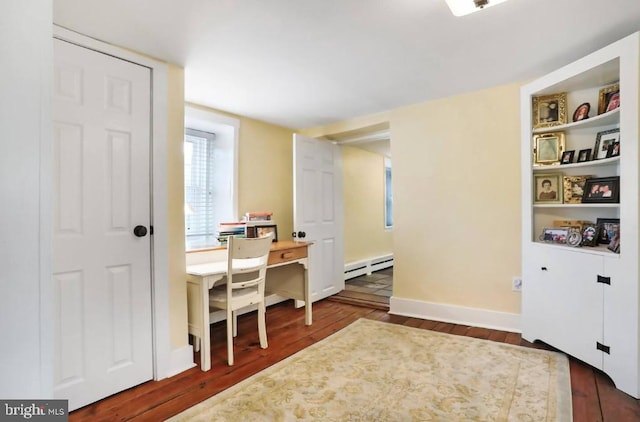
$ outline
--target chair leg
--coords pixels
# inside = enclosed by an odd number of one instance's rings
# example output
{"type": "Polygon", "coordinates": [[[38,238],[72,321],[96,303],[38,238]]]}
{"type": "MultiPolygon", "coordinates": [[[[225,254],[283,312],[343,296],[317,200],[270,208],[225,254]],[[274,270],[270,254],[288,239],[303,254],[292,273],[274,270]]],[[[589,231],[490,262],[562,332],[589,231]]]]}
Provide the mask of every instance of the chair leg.
{"type": "Polygon", "coordinates": [[[193,347],[195,352],[199,352],[200,348],[200,337],[193,335],[193,347]]]}
{"type": "Polygon", "coordinates": [[[227,307],[227,319],[226,323],[227,333],[227,342],[228,364],[229,366],[233,366],[234,362],[233,349],[233,315],[232,317],[233,312],[227,307]]]}
{"type": "Polygon", "coordinates": [[[258,327],[260,343],[261,348],[266,349],[268,346],[267,340],[266,325],[266,309],[264,301],[258,304],[258,327]]]}
{"type": "Polygon", "coordinates": [[[237,311],[234,311],[232,312],[233,316],[233,337],[237,337],[238,330],[237,325],[237,311]]]}

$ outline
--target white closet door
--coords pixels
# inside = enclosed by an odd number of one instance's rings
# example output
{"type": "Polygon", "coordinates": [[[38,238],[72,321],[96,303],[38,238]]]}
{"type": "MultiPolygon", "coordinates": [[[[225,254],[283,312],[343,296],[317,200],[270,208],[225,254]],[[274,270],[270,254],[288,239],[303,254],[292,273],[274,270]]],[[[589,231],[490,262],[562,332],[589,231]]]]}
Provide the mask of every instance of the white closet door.
{"type": "Polygon", "coordinates": [[[149,233],[139,237],[133,233],[137,225],[149,230],[150,210],[150,69],[59,40],[54,40],[54,59],[53,125],[54,129],[53,220],[53,278],[55,297],[55,398],[68,399],[72,410],[151,379],[153,375],[151,296],[151,242],[149,233]]]}

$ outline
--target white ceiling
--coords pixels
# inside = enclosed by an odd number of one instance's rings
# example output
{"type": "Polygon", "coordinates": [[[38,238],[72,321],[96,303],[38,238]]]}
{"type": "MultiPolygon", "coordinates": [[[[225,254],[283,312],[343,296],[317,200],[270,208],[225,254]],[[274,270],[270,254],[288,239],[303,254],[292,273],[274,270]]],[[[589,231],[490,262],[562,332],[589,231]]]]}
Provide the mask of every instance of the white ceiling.
{"type": "Polygon", "coordinates": [[[454,17],[443,0],[53,0],[55,24],[113,44],[129,48],[184,67],[186,100],[295,129],[317,126],[483,88],[537,77],[640,29],[640,0],[515,0],[463,17],[454,17]]]}

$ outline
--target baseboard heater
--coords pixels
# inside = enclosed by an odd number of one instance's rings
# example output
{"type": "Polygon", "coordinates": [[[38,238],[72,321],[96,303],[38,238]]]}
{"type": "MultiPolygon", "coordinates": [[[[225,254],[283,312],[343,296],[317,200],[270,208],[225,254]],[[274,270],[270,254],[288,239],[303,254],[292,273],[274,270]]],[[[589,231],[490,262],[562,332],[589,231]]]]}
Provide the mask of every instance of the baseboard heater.
{"type": "Polygon", "coordinates": [[[393,253],[381,256],[357,261],[345,264],[344,280],[346,280],[363,275],[369,275],[373,272],[392,267],[394,262],[393,253]]]}

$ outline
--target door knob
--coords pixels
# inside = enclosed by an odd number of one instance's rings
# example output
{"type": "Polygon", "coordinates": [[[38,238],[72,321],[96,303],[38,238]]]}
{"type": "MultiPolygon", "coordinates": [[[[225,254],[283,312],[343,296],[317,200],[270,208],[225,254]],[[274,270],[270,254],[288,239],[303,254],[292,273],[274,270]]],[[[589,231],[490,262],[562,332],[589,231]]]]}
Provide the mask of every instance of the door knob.
{"type": "Polygon", "coordinates": [[[134,235],[138,237],[142,237],[146,236],[147,232],[147,228],[145,226],[139,225],[135,227],[133,231],[134,235]]]}

